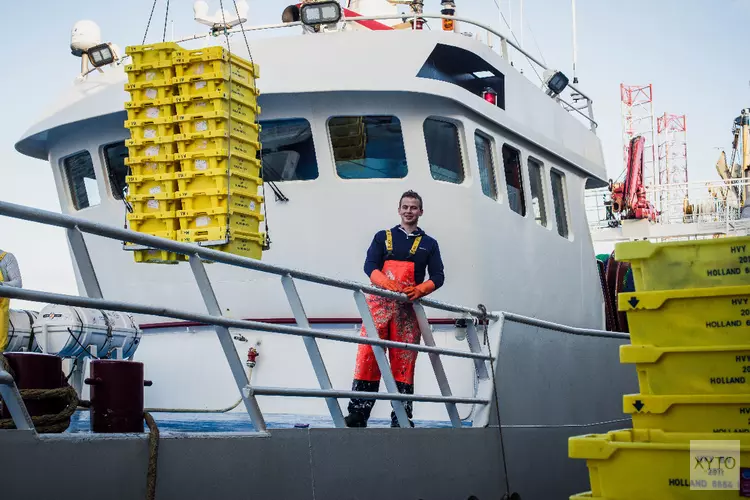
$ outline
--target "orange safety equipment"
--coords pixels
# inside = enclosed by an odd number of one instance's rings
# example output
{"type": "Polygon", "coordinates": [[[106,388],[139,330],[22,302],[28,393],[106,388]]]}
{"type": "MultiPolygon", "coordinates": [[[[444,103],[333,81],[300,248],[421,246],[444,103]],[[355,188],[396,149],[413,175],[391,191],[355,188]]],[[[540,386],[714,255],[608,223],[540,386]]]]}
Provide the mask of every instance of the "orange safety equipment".
{"type": "Polygon", "coordinates": [[[383,288],[390,291],[398,292],[402,292],[404,287],[403,287],[398,283],[384,274],[382,271],[376,269],[371,273],[370,278],[373,285],[383,288]]]}
{"type": "Polygon", "coordinates": [[[436,287],[433,281],[429,280],[414,287],[409,287],[404,290],[404,294],[405,292],[410,301],[414,301],[425,296],[430,294],[435,291],[436,287]]]}
{"type": "MultiPolygon", "coordinates": [[[[416,344],[420,343],[421,333],[413,307],[409,304],[377,296],[368,296],[367,301],[374,320],[378,335],[382,339],[416,344]]],[[[413,385],[414,369],[418,352],[399,349],[389,348],[388,353],[392,372],[396,381],[413,385]]],[[[381,374],[370,345],[360,344],[358,350],[354,379],[372,381],[380,381],[381,374]]],[[[414,287],[414,262],[389,260],[384,263],[383,272],[388,278],[403,288],[414,287]]],[[[361,335],[366,336],[364,325],[361,330],[361,335]]]]}
{"type": "MultiPolygon", "coordinates": [[[[9,329],[9,310],[10,298],[0,298],[0,353],[2,353],[7,346],[9,339],[8,333],[9,329]]],[[[2,271],[0,271],[0,282],[7,282],[8,280],[2,271]]],[[[6,257],[7,253],[3,252],[0,255],[0,262],[6,257]]]]}

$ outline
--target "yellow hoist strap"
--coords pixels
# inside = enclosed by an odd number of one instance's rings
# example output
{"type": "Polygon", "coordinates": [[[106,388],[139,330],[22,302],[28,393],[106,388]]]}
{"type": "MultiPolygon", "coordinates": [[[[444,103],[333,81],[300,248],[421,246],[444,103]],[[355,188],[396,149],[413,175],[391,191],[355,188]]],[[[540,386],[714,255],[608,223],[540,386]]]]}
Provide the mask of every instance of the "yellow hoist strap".
{"type": "MultiPolygon", "coordinates": [[[[386,232],[386,250],[388,254],[392,253],[393,247],[392,231],[389,228],[386,232]]],[[[410,250],[410,254],[411,256],[415,255],[417,251],[422,238],[422,236],[418,236],[415,240],[410,250]]]]}
{"type": "Polygon", "coordinates": [[[4,259],[7,254],[7,252],[4,252],[0,253],[0,261],[1,263],[3,259],[4,259]]]}

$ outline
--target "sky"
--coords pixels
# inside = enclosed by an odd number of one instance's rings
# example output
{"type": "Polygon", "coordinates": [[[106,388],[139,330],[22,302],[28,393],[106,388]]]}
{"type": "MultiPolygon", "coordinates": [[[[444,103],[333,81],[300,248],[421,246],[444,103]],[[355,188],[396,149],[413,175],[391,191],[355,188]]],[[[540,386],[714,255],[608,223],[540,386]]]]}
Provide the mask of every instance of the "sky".
{"type": "MultiPolygon", "coordinates": [[[[616,178],[622,170],[619,84],[653,84],[655,114],[665,113],[687,114],[689,175],[692,180],[718,180],[714,166],[721,148],[730,149],[732,121],[749,102],[750,80],[739,48],[750,13],[750,0],[576,0],[578,36],[577,74],[581,88],[593,101],[609,175],[616,178]]],[[[15,142],[74,81],[81,63],[69,53],[70,31],[77,20],[91,19],[100,25],[103,38],[123,47],[141,43],[153,0],[129,0],[125,2],[103,2],[99,0],[38,0],[34,2],[13,2],[3,10],[8,21],[22,20],[29,32],[17,35],[16,50],[5,49],[0,57],[5,73],[0,85],[3,97],[0,130],[0,196],[2,200],[57,212],[61,211],[49,163],[27,158],[14,151],[15,142]]],[[[514,36],[533,54],[572,77],[573,44],[571,0],[523,0],[524,24],[520,23],[521,0],[456,0],[459,15],[480,20],[509,33],[496,4],[512,27],[514,36]]],[[[14,253],[19,261],[26,288],[63,293],[77,293],[64,233],[61,229],[0,217],[0,249],[14,253]]],[[[206,31],[193,20],[192,0],[170,0],[168,38],[173,31],[177,38],[206,31]]],[[[289,0],[249,0],[249,25],[276,23],[289,0]]],[[[160,41],[164,25],[165,0],[158,1],[146,43],[160,41]]],[[[427,13],[439,11],[439,0],[425,0],[427,13]]],[[[513,60],[529,75],[536,78],[516,55],[513,60]]],[[[208,0],[211,14],[219,7],[219,0],[208,0]]],[[[224,0],[227,9],[231,9],[231,0],[224,0]]],[[[21,302],[14,302],[14,308],[27,305],[21,302]]],[[[22,23],[13,23],[17,32],[22,23]]]]}

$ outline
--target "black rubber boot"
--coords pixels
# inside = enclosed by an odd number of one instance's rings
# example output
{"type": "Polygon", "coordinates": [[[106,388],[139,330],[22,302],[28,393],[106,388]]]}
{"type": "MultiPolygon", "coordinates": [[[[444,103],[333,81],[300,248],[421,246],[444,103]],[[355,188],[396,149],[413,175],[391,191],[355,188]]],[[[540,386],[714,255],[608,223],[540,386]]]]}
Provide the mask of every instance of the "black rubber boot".
{"type": "MultiPolygon", "coordinates": [[[[375,403],[375,399],[354,398],[350,400],[348,407],[349,414],[345,418],[346,427],[367,427],[367,422],[370,416],[373,407],[375,403]]],[[[352,391],[371,392],[379,392],[379,382],[367,381],[354,379],[352,386],[352,391]]]]}
{"type": "MultiPolygon", "coordinates": [[[[408,384],[400,382],[396,382],[397,388],[399,393],[406,394],[414,394],[414,388],[413,384],[408,384]]],[[[412,420],[413,412],[413,406],[412,401],[403,401],[406,413],[409,419],[409,423],[411,427],[414,427],[414,424],[412,420]]],[[[398,420],[396,416],[395,411],[391,411],[391,427],[394,428],[400,427],[398,420]]]]}

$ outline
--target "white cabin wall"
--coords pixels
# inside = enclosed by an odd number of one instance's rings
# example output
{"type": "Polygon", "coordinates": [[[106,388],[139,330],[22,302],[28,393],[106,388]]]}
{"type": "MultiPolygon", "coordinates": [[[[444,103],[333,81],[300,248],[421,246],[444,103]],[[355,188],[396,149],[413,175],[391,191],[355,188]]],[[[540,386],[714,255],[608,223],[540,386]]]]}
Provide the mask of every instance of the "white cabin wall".
{"type": "MultiPolygon", "coordinates": [[[[335,277],[365,282],[367,278],[362,269],[366,250],[375,231],[398,224],[397,200],[406,189],[415,189],[425,197],[426,212],[421,226],[440,242],[446,269],[446,285],[433,296],[437,299],[472,306],[482,302],[490,309],[500,309],[578,326],[600,326],[600,298],[589,293],[597,282],[587,268],[595,269],[590,239],[587,232],[582,198],[579,203],[570,197],[580,191],[583,180],[570,172],[566,173],[571,241],[561,238],[555,230],[548,170],[555,163],[540,151],[534,151],[548,172],[545,181],[548,228],[539,227],[530,217],[528,170],[523,169],[527,217],[521,217],[508,208],[500,148],[504,141],[522,151],[523,167],[531,147],[447,99],[416,94],[398,93],[349,93],[313,93],[296,96],[264,96],[264,119],[305,117],[312,125],[320,177],[314,180],[277,183],[291,201],[278,203],[270,189],[265,190],[273,247],[262,260],[335,277]],[[337,177],[326,122],[334,115],[375,115],[395,115],[401,120],[409,171],[405,179],[347,180],[337,177]],[[462,185],[435,181],[429,171],[422,124],[429,115],[459,122],[466,177],[462,185]],[[473,135],[477,128],[495,138],[495,163],[499,197],[497,202],[482,194],[473,135]]],[[[54,145],[51,155],[64,212],[120,227],[124,222],[124,205],[111,197],[100,146],[128,137],[118,119],[94,127],[83,123],[62,142],[54,145]],[[72,207],[66,183],[60,174],[60,158],[86,148],[92,153],[103,204],[76,212],[72,207]]],[[[161,304],[172,308],[205,311],[187,264],[171,265],[136,264],[119,242],[92,236],[85,236],[106,298],[161,304]]],[[[233,317],[291,317],[278,277],[217,265],[207,266],[220,301],[233,317]]],[[[310,317],[358,317],[350,292],[331,290],[313,284],[297,283],[310,317]]]]}

